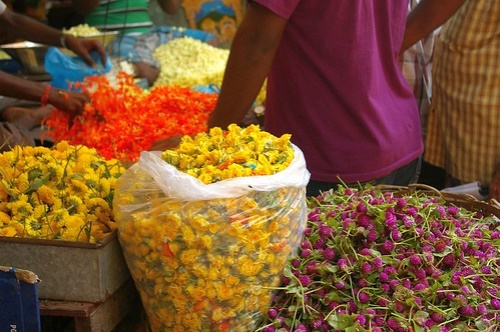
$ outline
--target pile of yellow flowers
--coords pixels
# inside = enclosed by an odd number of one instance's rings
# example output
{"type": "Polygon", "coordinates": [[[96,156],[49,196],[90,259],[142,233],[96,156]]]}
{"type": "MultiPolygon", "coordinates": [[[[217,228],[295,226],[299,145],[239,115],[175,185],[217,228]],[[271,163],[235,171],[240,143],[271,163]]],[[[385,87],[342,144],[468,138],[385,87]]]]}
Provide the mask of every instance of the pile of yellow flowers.
{"type": "Polygon", "coordinates": [[[207,134],[199,134],[193,138],[185,137],[178,149],[165,152],[151,159],[142,158],[124,173],[118,182],[113,208],[119,231],[119,237],[128,266],[139,292],[153,331],[237,331],[245,332],[255,330],[268,307],[288,258],[298,247],[307,219],[305,192],[305,183],[295,186],[284,183],[265,190],[258,190],[259,183],[272,183],[275,178],[292,167],[287,167],[297,155],[289,140],[289,135],[278,138],[260,130],[257,126],[242,129],[232,125],[227,132],[214,128],[207,134]],[[248,186],[246,195],[231,197],[222,197],[216,193],[230,185],[232,180],[246,179],[256,186],[248,186]],[[196,199],[196,191],[191,186],[189,178],[214,193],[212,198],[196,199]],[[191,191],[194,195],[189,199],[179,199],[169,189],[191,191]],[[179,167],[171,177],[161,171],[173,166],[161,158],[179,167]],[[189,173],[188,180],[179,184],[178,178],[189,173]]]}
{"type": "Polygon", "coordinates": [[[25,147],[15,146],[12,150],[0,154],[0,236],[63,240],[95,243],[107,236],[116,227],[112,214],[112,203],[116,181],[125,169],[117,160],[106,160],[98,155],[95,150],[82,146],[73,146],[63,141],[50,148],[39,146],[35,147],[29,146],[25,147]]]}
{"type": "Polygon", "coordinates": [[[291,135],[287,134],[278,138],[260,129],[256,124],[243,128],[233,124],[229,126],[227,132],[217,127],[212,129],[207,133],[199,133],[193,138],[189,136],[184,136],[178,148],[164,151],[161,156],[166,162],[174,166],[179,170],[201,180],[204,184],[208,184],[227,179],[246,176],[271,175],[283,170],[289,166],[294,157],[294,152],[290,140],[291,135]]]}

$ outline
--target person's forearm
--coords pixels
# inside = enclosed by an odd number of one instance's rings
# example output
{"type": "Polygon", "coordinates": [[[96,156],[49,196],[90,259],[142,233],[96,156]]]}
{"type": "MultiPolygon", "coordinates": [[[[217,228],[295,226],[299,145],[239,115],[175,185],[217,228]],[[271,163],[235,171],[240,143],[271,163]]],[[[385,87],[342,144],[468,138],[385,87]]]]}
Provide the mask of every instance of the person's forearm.
{"type": "Polygon", "coordinates": [[[423,38],[427,36],[443,24],[458,10],[465,0],[421,0],[419,4],[408,14],[406,28],[401,51],[401,53],[423,38]]]}
{"type": "Polygon", "coordinates": [[[168,14],[173,15],[177,12],[180,7],[180,1],[182,0],[156,0],[158,1],[158,3],[164,12],[168,14]]]}
{"type": "Polygon", "coordinates": [[[37,102],[41,102],[43,96],[46,91],[46,85],[32,81],[26,80],[16,76],[5,73],[0,71],[0,95],[20,99],[37,102]]]}
{"type": "Polygon", "coordinates": [[[250,5],[246,16],[241,24],[233,41],[219,96],[216,107],[209,120],[208,126],[226,128],[229,124],[240,123],[245,113],[250,109],[268,74],[286,24],[286,20],[275,16],[259,5],[250,5]]]}
{"type": "Polygon", "coordinates": [[[50,27],[41,22],[35,20],[23,15],[17,14],[8,10],[2,14],[1,26],[12,32],[16,36],[22,39],[29,40],[33,42],[57,47],[61,46],[61,38],[63,35],[62,31],[50,27]]]}

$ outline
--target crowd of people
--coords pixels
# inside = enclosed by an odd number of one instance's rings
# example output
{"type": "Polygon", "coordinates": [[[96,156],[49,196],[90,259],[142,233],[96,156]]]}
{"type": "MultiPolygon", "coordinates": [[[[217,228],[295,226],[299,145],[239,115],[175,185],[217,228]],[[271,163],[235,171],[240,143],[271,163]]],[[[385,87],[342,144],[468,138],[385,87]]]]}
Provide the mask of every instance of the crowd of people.
{"type": "MultiPolygon", "coordinates": [[[[311,176],[306,194],[316,195],[339,184],[375,183],[405,186],[419,181],[423,163],[443,170],[442,186],[453,186],[477,181],[486,197],[500,199],[500,151],[498,135],[500,104],[500,27],[496,22],[500,14],[500,2],[483,0],[357,1],[288,0],[216,1],[161,0],[149,2],[145,0],[71,0],[71,6],[82,21],[103,30],[117,30],[121,33],[108,49],[110,54],[131,59],[139,74],[152,84],[159,73],[158,64],[152,55],[156,47],[179,36],[161,22],[182,12],[193,34],[207,42],[231,49],[217,104],[209,121],[209,127],[226,127],[232,123],[239,123],[251,107],[265,80],[267,84],[264,125],[265,130],[275,135],[292,134],[292,140],[304,153],[311,176]],[[218,8],[226,19],[209,15],[211,8],[218,8]]],[[[77,115],[85,96],[71,92],[71,106],[58,99],[59,91],[51,91],[47,102],[77,115]]],[[[31,95],[16,94],[12,97],[37,101],[45,94],[44,84],[13,81],[14,87],[30,84],[31,95]]],[[[66,45],[88,60],[87,51],[100,46],[72,38],[66,40],[66,45]]],[[[0,27],[9,28],[15,14],[1,2],[3,11],[0,15],[0,27]]],[[[60,46],[61,31],[45,27],[55,37],[43,39],[34,36],[34,41],[60,46]]],[[[167,137],[156,142],[150,149],[165,149],[175,145],[180,137],[167,137]]],[[[4,96],[13,88],[0,90],[4,96]]]]}

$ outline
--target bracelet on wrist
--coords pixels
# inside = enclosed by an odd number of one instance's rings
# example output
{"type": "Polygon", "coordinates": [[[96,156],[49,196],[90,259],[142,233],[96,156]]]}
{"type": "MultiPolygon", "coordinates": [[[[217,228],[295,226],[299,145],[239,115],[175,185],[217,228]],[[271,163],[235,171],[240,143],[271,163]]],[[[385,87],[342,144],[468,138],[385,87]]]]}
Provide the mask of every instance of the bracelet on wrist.
{"type": "Polygon", "coordinates": [[[61,47],[62,47],[67,49],[66,40],[66,35],[64,34],[62,34],[60,39],[60,43],[61,47]]]}
{"type": "Polygon", "coordinates": [[[44,91],[41,98],[41,105],[43,106],[47,105],[51,89],[51,85],[50,84],[46,84],[44,91]]]}

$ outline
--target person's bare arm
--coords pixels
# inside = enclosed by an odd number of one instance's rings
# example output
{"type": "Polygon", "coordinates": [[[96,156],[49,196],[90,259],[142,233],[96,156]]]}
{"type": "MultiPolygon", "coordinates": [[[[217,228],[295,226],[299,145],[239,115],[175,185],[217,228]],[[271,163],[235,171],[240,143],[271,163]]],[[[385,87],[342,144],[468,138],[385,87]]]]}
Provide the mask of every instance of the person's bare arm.
{"type": "Polygon", "coordinates": [[[97,6],[98,6],[100,1],[98,0],[71,0],[71,5],[74,9],[76,13],[83,16],[87,15],[93,11],[94,11],[97,6]]]}
{"type": "Polygon", "coordinates": [[[59,109],[66,112],[72,117],[82,113],[84,109],[84,105],[89,102],[89,98],[86,94],[75,92],[57,89],[38,82],[28,80],[0,71],[0,95],[29,101],[40,102],[44,99],[43,102],[50,104],[59,109]]]}
{"type": "Polygon", "coordinates": [[[447,21],[460,7],[464,2],[464,0],[421,0],[417,6],[408,14],[406,28],[401,51],[403,52],[410,47],[423,38],[427,36],[447,21]]]}
{"type": "Polygon", "coordinates": [[[276,52],[281,40],[282,34],[287,24],[287,20],[277,15],[266,8],[253,2],[249,2],[244,19],[238,29],[232,44],[217,104],[209,120],[208,126],[226,128],[229,124],[240,123],[245,113],[250,109],[268,74],[276,52]]]}
{"type": "Polygon", "coordinates": [[[88,52],[95,49],[100,55],[104,64],[106,60],[104,48],[99,42],[91,40],[82,40],[70,35],[64,34],[60,31],[24,15],[19,14],[7,9],[0,15],[0,27],[9,31],[19,38],[46,45],[58,47],[64,46],[83,58],[91,67],[95,64],[88,52]]]}
{"type": "Polygon", "coordinates": [[[173,15],[177,12],[180,7],[180,4],[181,0],[156,0],[158,1],[158,3],[164,12],[168,14],[173,15]]]}

